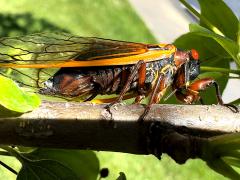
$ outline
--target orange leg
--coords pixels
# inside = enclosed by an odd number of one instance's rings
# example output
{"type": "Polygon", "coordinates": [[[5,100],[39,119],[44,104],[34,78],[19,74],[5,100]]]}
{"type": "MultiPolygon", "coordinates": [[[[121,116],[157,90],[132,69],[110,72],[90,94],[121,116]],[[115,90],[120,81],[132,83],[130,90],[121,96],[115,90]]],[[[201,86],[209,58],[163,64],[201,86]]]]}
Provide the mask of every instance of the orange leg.
{"type": "Polygon", "coordinates": [[[146,90],[145,92],[144,88],[146,77],[146,63],[143,63],[140,67],[138,71],[138,76],[139,74],[138,81],[138,94],[136,98],[135,99],[135,103],[138,104],[142,101],[141,100],[145,98],[146,90]]]}
{"type": "Polygon", "coordinates": [[[139,71],[139,70],[144,63],[145,65],[144,61],[138,61],[138,62],[135,66],[131,73],[127,79],[127,80],[117,99],[110,104],[105,107],[108,109],[110,109],[110,107],[117,103],[121,102],[124,96],[129,89],[130,86],[134,78],[137,74],[139,71]]]}
{"type": "Polygon", "coordinates": [[[199,94],[199,91],[203,91],[204,90],[208,87],[214,85],[215,87],[216,92],[216,96],[218,104],[229,107],[230,108],[235,112],[239,112],[238,108],[233,105],[228,104],[224,104],[221,94],[219,86],[215,80],[211,78],[203,78],[205,79],[201,79],[194,82],[189,86],[187,88],[185,93],[182,92],[182,89],[177,91],[176,94],[177,99],[178,99],[183,102],[189,104],[191,104],[197,101],[201,101],[202,103],[202,100],[199,94]]]}
{"type": "Polygon", "coordinates": [[[164,90],[161,88],[165,86],[163,86],[164,81],[163,80],[164,74],[161,73],[158,78],[156,83],[155,84],[155,85],[151,94],[150,100],[148,104],[145,108],[144,113],[140,116],[139,120],[142,121],[143,121],[146,116],[149,112],[152,105],[153,104],[157,103],[158,101],[159,103],[160,96],[159,96],[162,90],[164,90]]]}

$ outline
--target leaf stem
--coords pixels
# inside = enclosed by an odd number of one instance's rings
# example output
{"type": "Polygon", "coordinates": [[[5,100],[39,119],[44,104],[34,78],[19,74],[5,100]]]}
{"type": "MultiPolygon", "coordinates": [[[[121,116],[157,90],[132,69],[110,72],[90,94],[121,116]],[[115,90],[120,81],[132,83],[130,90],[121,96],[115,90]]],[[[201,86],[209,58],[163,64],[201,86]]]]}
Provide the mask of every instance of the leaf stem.
{"type": "Polygon", "coordinates": [[[224,68],[213,67],[205,66],[201,66],[201,70],[203,71],[218,72],[228,73],[232,73],[240,75],[240,70],[235,70],[224,68]]]}
{"type": "Polygon", "coordinates": [[[238,159],[234,157],[223,157],[222,159],[228,164],[231,166],[234,166],[240,168],[240,159],[238,159]]]}
{"type": "Polygon", "coordinates": [[[214,146],[216,149],[216,146],[221,147],[221,149],[224,148],[229,148],[229,150],[233,150],[231,146],[230,148],[227,146],[231,145],[230,146],[235,144],[235,146],[239,146],[240,149],[240,133],[238,132],[239,133],[226,134],[213,137],[209,138],[209,140],[212,146],[214,146]]]}
{"type": "Polygon", "coordinates": [[[237,150],[231,150],[233,151],[229,150],[230,151],[227,151],[220,155],[226,157],[230,157],[238,159],[240,159],[240,152],[237,150]]]}
{"type": "Polygon", "coordinates": [[[217,172],[231,179],[239,179],[240,177],[240,176],[237,171],[234,170],[231,166],[226,163],[220,158],[215,158],[214,160],[210,161],[207,162],[208,166],[217,172]]]}
{"type": "Polygon", "coordinates": [[[9,152],[5,151],[0,151],[0,156],[12,156],[9,152]]]}

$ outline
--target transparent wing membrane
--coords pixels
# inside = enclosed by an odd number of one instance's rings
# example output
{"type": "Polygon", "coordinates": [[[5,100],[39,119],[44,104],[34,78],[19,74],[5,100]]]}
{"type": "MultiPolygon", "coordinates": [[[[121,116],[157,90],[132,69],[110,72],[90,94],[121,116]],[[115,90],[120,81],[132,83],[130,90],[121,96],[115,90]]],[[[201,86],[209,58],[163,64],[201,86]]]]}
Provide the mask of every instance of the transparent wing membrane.
{"type": "Polygon", "coordinates": [[[126,56],[147,52],[147,46],[143,44],[139,43],[134,43],[97,38],[87,37],[76,37],[68,34],[62,33],[41,33],[21,37],[7,38],[0,38],[0,63],[9,63],[9,61],[14,64],[41,64],[62,62],[72,60],[88,60],[117,57],[126,56]]]}

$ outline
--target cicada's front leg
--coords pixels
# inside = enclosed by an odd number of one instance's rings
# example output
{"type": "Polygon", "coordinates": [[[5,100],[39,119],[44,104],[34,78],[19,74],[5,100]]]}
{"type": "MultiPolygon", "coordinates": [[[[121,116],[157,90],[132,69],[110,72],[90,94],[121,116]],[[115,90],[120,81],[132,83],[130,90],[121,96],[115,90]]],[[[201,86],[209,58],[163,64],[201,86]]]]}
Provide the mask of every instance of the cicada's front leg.
{"type": "Polygon", "coordinates": [[[219,86],[216,81],[212,78],[206,78],[195,81],[191,84],[185,89],[183,90],[182,88],[176,91],[175,96],[176,94],[177,99],[187,104],[191,104],[197,101],[199,101],[203,102],[199,93],[200,91],[207,90],[205,89],[211,86],[214,86],[216,91],[216,96],[218,104],[228,107],[233,111],[235,112],[239,112],[238,108],[236,106],[228,104],[224,104],[221,94],[219,86]],[[183,92],[184,91],[186,92],[183,92]]]}
{"type": "Polygon", "coordinates": [[[152,89],[150,94],[150,98],[148,104],[145,108],[144,112],[143,113],[138,120],[143,121],[149,112],[151,108],[152,104],[154,104],[159,103],[161,99],[165,93],[167,88],[169,87],[172,82],[173,67],[171,65],[167,65],[161,69],[158,74],[157,79],[152,89]]]}

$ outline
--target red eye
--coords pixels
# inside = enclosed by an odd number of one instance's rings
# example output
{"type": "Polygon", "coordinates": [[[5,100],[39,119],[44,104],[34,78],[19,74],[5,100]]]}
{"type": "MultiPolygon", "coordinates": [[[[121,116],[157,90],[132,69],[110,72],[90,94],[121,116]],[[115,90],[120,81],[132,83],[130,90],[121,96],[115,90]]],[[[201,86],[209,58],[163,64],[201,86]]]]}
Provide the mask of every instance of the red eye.
{"type": "Polygon", "coordinates": [[[194,60],[199,60],[199,56],[198,52],[194,49],[191,50],[191,55],[194,60]]]}

